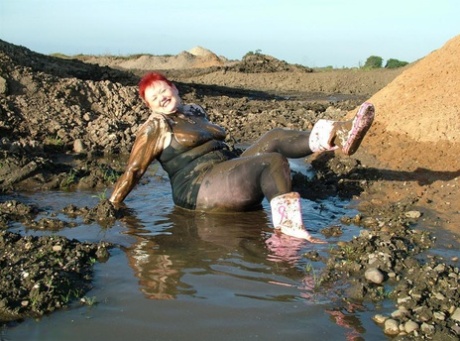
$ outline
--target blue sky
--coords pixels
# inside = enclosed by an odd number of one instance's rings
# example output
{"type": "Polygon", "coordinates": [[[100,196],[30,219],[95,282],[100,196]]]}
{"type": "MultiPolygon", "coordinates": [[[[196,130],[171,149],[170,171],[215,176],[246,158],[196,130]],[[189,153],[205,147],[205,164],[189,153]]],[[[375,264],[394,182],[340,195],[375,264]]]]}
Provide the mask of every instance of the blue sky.
{"type": "Polygon", "coordinates": [[[143,53],[158,55],[176,54],[197,46],[201,46],[230,59],[240,59],[248,52],[257,50],[288,62],[314,67],[328,66],[339,67],[355,67],[363,64],[370,55],[377,55],[385,60],[392,58],[412,62],[443,46],[448,40],[460,34],[460,0],[387,0],[383,1],[355,0],[162,0],[0,0],[0,39],[45,54],[58,52],[68,54],[125,55],[143,53]]]}

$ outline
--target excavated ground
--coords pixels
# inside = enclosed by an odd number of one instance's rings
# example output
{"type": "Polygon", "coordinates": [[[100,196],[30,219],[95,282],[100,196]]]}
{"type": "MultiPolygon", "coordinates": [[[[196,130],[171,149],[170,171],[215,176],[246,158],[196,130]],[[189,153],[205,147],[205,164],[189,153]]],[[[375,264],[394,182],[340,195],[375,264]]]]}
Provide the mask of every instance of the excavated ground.
{"type": "MultiPolygon", "coordinates": [[[[293,175],[294,188],[305,198],[314,199],[335,196],[354,200],[361,213],[355,217],[343,217],[342,222],[363,226],[362,233],[349,243],[341,243],[324,261],[326,265],[321,279],[324,283],[342,281],[348,283],[345,295],[350,301],[384,300],[383,284],[393,287],[390,295],[398,305],[392,317],[375,316],[387,333],[393,335],[454,338],[460,335],[460,308],[458,259],[423,258],[424,251],[433,247],[438,233],[452,234],[450,248],[456,248],[460,231],[458,178],[460,174],[458,138],[450,138],[452,126],[441,125],[443,109],[417,108],[417,97],[410,98],[411,111],[419,114],[419,119],[405,120],[404,113],[391,114],[410,99],[388,93],[395,82],[405,85],[406,95],[414,90],[412,70],[419,75],[425,72],[423,60],[404,69],[390,70],[341,70],[317,71],[284,63],[270,57],[257,55],[237,63],[200,67],[186,68],[163,61],[164,73],[176,82],[185,102],[200,103],[208,112],[212,120],[227,129],[229,144],[237,148],[238,144],[252,141],[274,127],[309,129],[319,118],[344,119],[362,102],[370,98],[377,110],[376,123],[359,152],[352,157],[345,157],[339,153],[326,153],[309,159],[316,174],[311,180],[298,173],[293,175]],[[425,140],[420,122],[431,115],[433,128],[438,131],[425,140]],[[392,121],[404,122],[403,127],[396,125],[392,121]]],[[[99,190],[111,187],[124,166],[111,163],[113,154],[128,154],[137,129],[149,114],[136,95],[136,82],[146,70],[145,59],[131,61],[130,71],[101,59],[92,58],[92,64],[76,59],[65,59],[37,54],[25,48],[0,41],[0,190],[4,195],[30,191],[89,189],[99,190]]],[[[0,205],[0,282],[0,321],[4,322],[51,312],[84,295],[90,286],[92,265],[95,260],[105,260],[111,245],[84,243],[57,237],[30,238],[11,233],[7,228],[14,222],[51,230],[64,222],[54,219],[35,221],[36,214],[43,209],[12,200],[1,200],[0,205]]],[[[103,199],[95,208],[69,206],[64,213],[108,226],[124,214],[103,199]]],[[[422,81],[416,90],[426,97],[433,92],[447,92],[433,75],[434,82],[422,81]]],[[[325,235],[341,232],[332,227],[323,231],[325,235]]],[[[451,74],[456,74],[458,65],[450,65],[451,74]]],[[[435,52],[451,53],[452,46],[435,52]]],[[[443,102],[449,108],[457,104],[443,102]]]]}

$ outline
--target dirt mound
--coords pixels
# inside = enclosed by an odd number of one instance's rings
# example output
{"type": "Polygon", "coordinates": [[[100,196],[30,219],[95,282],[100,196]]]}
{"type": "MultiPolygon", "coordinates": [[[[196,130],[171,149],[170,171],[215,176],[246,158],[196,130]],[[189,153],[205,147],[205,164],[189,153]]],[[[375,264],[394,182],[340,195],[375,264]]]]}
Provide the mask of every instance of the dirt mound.
{"type": "Polygon", "coordinates": [[[132,70],[159,70],[207,68],[212,67],[218,67],[224,65],[227,60],[206,49],[198,46],[188,51],[184,51],[176,55],[156,55],[144,54],[126,57],[112,56],[80,56],[78,57],[88,63],[97,64],[101,66],[109,66],[113,68],[132,70]]]}
{"type": "Polygon", "coordinates": [[[408,169],[422,167],[437,170],[459,171],[460,167],[458,155],[460,151],[460,97],[458,90],[460,83],[460,35],[449,41],[441,48],[433,52],[403,72],[389,84],[368,100],[375,105],[377,114],[375,128],[366,141],[369,150],[381,160],[394,167],[402,167],[408,169]]]}
{"type": "Polygon", "coordinates": [[[15,79],[25,78],[24,74],[28,72],[29,74],[36,73],[38,74],[30,79],[41,77],[44,73],[61,78],[70,78],[74,77],[84,80],[110,80],[124,84],[133,83],[137,81],[134,76],[127,72],[123,72],[107,67],[99,67],[95,65],[89,64],[76,59],[66,59],[40,54],[32,51],[24,47],[8,43],[4,41],[0,40],[0,76],[5,80],[0,82],[0,94],[5,93],[8,89],[6,85],[10,85],[10,90],[14,89],[18,89],[15,79]]]}
{"type": "MultiPolygon", "coordinates": [[[[141,117],[148,117],[148,112],[137,96],[137,77],[130,73],[90,64],[79,61],[41,55],[25,48],[0,41],[0,82],[2,90],[0,94],[0,149],[15,153],[24,152],[44,155],[52,149],[71,150],[74,143],[78,144],[88,152],[103,149],[116,151],[123,147],[124,143],[118,140],[113,133],[127,130],[127,136],[132,136],[131,128],[137,129],[137,122],[141,122],[141,117]],[[113,77],[113,82],[106,79],[113,77]]],[[[127,139],[127,150],[135,137],[127,139]]],[[[0,171],[0,180],[4,174],[5,166],[0,171]]]]}
{"type": "Polygon", "coordinates": [[[434,220],[434,226],[440,224],[458,233],[460,232],[460,194],[458,190],[460,183],[460,122],[460,96],[458,92],[460,84],[460,35],[450,40],[441,48],[433,52],[404,71],[390,83],[369,99],[376,107],[376,121],[356,156],[369,166],[374,167],[382,174],[382,182],[376,184],[372,196],[377,202],[386,201],[395,202],[405,197],[412,196],[415,202],[428,209],[434,220]]]}
{"type": "Polygon", "coordinates": [[[200,57],[204,57],[219,58],[216,54],[211,51],[200,46],[197,46],[193,48],[189,50],[188,49],[188,53],[192,54],[192,55],[200,57]]]}
{"type": "Polygon", "coordinates": [[[372,97],[371,100],[379,109],[378,121],[385,122],[387,131],[407,133],[408,137],[421,142],[437,142],[441,140],[460,143],[460,95],[458,90],[460,82],[460,35],[449,41],[440,49],[433,52],[405,71],[391,83],[372,97]]]}
{"type": "Polygon", "coordinates": [[[243,57],[242,61],[228,68],[228,70],[246,73],[267,73],[287,71],[293,71],[312,72],[314,71],[310,68],[299,65],[293,65],[268,55],[257,53],[248,53],[243,57]]]}

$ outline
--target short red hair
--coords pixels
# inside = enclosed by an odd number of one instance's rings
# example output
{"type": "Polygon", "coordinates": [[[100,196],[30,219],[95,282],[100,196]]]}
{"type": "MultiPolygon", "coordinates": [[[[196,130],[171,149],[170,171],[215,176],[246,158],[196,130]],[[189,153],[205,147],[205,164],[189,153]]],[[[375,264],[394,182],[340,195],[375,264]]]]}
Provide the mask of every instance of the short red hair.
{"type": "Polygon", "coordinates": [[[144,101],[145,99],[145,92],[146,88],[153,84],[153,83],[158,81],[162,81],[166,82],[169,86],[174,86],[174,84],[163,75],[161,73],[155,72],[150,72],[142,77],[141,81],[139,83],[139,92],[140,96],[144,101]]]}

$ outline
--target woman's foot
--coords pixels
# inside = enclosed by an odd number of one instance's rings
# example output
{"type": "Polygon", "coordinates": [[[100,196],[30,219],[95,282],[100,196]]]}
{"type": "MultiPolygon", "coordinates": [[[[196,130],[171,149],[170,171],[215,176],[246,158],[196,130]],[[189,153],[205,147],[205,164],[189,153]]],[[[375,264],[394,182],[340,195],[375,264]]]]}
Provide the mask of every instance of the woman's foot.
{"type": "Polygon", "coordinates": [[[351,155],[355,153],[359,147],[363,139],[373,122],[375,114],[375,107],[370,103],[365,102],[360,107],[356,115],[352,120],[344,122],[338,122],[335,126],[334,136],[332,140],[332,144],[341,148],[342,152],[347,155],[351,155]]]}
{"type": "Polygon", "coordinates": [[[351,155],[355,153],[359,147],[363,139],[373,122],[375,114],[374,106],[370,103],[365,102],[361,105],[355,117],[351,120],[343,122],[321,119],[314,125],[309,140],[310,148],[313,152],[330,151],[337,149],[341,149],[344,154],[351,155]]]}
{"type": "Polygon", "coordinates": [[[275,229],[277,233],[281,233],[287,236],[307,240],[313,243],[326,243],[319,239],[312,237],[305,227],[303,223],[300,201],[300,195],[296,192],[290,192],[277,196],[270,201],[273,223],[275,229]]]}

